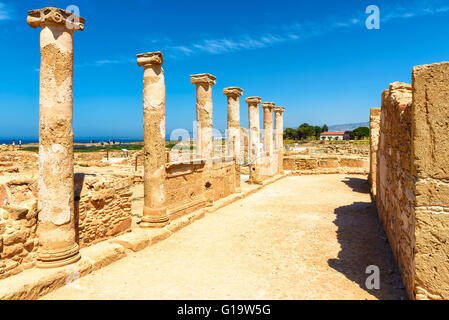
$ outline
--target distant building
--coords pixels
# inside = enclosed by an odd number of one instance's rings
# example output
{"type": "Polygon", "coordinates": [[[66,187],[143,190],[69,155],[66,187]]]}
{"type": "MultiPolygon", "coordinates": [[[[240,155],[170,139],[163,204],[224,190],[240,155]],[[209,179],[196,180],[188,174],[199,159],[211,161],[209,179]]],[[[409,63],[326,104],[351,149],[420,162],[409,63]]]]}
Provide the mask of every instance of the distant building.
{"type": "Polygon", "coordinates": [[[325,133],[321,133],[321,140],[344,140],[345,134],[345,132],[323,132],[325,133]]]}

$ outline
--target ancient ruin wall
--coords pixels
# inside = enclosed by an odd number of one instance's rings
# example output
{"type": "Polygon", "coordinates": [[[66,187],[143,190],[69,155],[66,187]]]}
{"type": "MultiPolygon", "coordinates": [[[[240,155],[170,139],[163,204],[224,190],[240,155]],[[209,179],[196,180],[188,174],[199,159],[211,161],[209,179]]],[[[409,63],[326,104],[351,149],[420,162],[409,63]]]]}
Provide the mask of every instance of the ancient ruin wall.
{"type": "Polygon", "coordinates": [[[377,192],[376,201],[379,215],[389,239],[392,250],[396,258],[408,292],[413,291],[414,274],[413,265],[414,228],[413,191],[413,180],[411,170],[411,113],[412,93],[410,84],[394,83],[382,95],[382,108],[380,122],[379,143],[377,155],[377,192]]]}
{"type": "Polygon", "coordinates": [[[37,181],[33,180],[14,180],[10,181],[0,181],[0,279],[14,275],[22,271],[33,267],[37,257],[38,241],[36,232],[37,228],[37,181]]]}
{"type": "Polygon", "coordinates": [[[167,202],[170,219],[174,219],[198,209],[206,206],[206,193],[208,189],[212,188],[215,201],[228,196],[236,192],[236,181],[237,178],[235,161],[228,161],[217,158],[215,159],[209,177],[209,171],[205,171],[205,162],[195,163],[171,163],[167,165],[167,178],[166,182],[167,186],[167,202]]]}
{"type": "Polygon", "coordinates": [[[199,163],[171,163],[167,165],[166,192],[166,202],[168,207],[168,211],[170,219],[174,219],[191,212],[197,209],[205,206],[205,200],[204,196],[205,188],[205,183],[203,178],[204,170],[204,162],[199,163]]]}
{"type": "Polygon", "coordinates": [[[449,63],[444,63],[415,67],[413,71],[412,139],[412,172],[415,182],[414,188],[415,200],[415,238],[416,244],[414,249],[415,255],[415,293],[417,299],[449,299],[449,162],[449,63]]]}
{"type": "Polygon", "coordinates": [[[449,154],[449,141],[448,137],[449,127],[449,62],[415,67],[413,71],[413,86],[394,82],[383,96],[379,148],[377,154],[377,192],[376,199],[379,215],[383,223],[410,297],[418,299],[449,299],[449,168],[448,164],[449,154]]]}
{"type": "Polygon", "coordinates": [[[224,198],[236,192],[236,182],[235,184],[236,176],[236,167],[234,161],[226,161],[224,162],[219,161],[218,163],[214,163],[212,170],[212,187],[214,190],[214,201],[224,198]]]}
{"type": "Polygon", "coordinates": [[[35,170],[38,166],[38,156],[35,152],[17,151],[2,151],[0,154],[0,176],[8,174],[12,174],[30,171],[35,170]]]}
{"type": "Polygon", "coordinates": [[[304,175],[327,174],[367,174],[369,170],[369,162],[366,158],[356,157],[330,157],[332,156],[324,157],[314,157],[306,155],[295,155],[291,156],[284,156],[283,162],[284,170],[290,171],[295,175],[304,175]]]}
{"type": "Polygon", "coordinates": [[[377,152],[378,148],[379,140],[380,120],[381,108],[372,108],[370,111],[370,166],[369,181],[371,188],[371,192],[375,197],[376,191],[376,178],[377,156],[377,152]]]}
{"type": "MultiPolygon", "coordinates": [[[[75,215],[80,247],[85,247],[128,231],[131,227],[131,187],[132,183],[131,178],[125,177],[75,174],[75,215]]],[[[37,181],[32,179],[16,179],[7,181],[0,181],[0,279],[14,275],[35,266],[39,241],[36,231],[38,214],[37,207],[37,181]]]]}
{"type": "Polygon", "coordinates": [[[131,211],[132,195],[132,177],[106,176],[100,176],[84,174],[75,174],[75,216],[78,217],[79,243],[81,248],[89,246],[93,244],[113,237],[130,230],[132,221],[131,211]]]}

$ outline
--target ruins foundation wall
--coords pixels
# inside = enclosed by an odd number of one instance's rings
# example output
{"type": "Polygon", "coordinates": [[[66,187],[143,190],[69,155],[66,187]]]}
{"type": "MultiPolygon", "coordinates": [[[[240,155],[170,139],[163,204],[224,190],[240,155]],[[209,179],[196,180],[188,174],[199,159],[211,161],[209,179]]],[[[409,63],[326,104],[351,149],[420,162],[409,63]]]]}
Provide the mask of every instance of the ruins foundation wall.
{"type": "Polygon", "coordinates": [[[212,187],[214,191],[214,201],[224,198],[236,192],[236,182],[235,184],[236,176],[236,167],[234,161],[227,161],[225,162],[214,163],[212,169],[212,187]]]}
{"type": "Polygon", "coordinates": [[[353,157],[316,157],[304,155],[297,155],[295,156],[285,156],[283,160],[284,170],[292,171],[293,174],[302,175],[325,174],[367,174],[369,171],[369,160],[365,158],[353,157]]]}
{"type": "Polygon", "coordinates": [[[86,247],[98,242],[108,239],[131,230],[132,217],[131,214],[132,192],[131,188],[133,183],[131,177],[125,176],[112,176],[106,175],[102,176],[83,174],[75,174],[75,215],[78,219],[79,241],[80,248],[86,247]]]}
{"type": "Polygon", "coordinates": [[[379,143],[377,157],[377,189],[376,202],[379,216],[390,242],[391,247],[396,259],[406,287],[408,292],[413,291],[414,275],[413,265],[414,227],[415,223],[414,218],[413,178],[411,171],[411,114],[412,92],[410,85],[402,83],[393,83],[382,95],[382,108],[380,122],[379,143]]]}
{"type": "Polygon", "coordinates": [[[206,193],[209,188],[212,188],[215,201],[228,196],[236,192],[236,181],[237,177],[236,168],[234,161],[227,161],[223,162],[217,158],[214,162],[211,169],[210,176],[208,171],[206,170],[204,162],[198,163],[171,163],[167,165],[167,178],[166,182],[167,186],[167,202],[170,219],[174,219],[206,206],[206,193]]]}
{"type": "Polygon", "coordinates": [[[204,196],[205,188],[205,182],[203,177],[204,171],[204,162],[200,163],[171,163],[167,165],[166,192],[166,201],[170,219],[174,219],[186,214],[194,211],[205,206],[205,200],[204,196]]]}
{"type": "Polygon", "coordinates": [[[38,154],[33,152],[21,151],[2,151],[0,154],[0,176],[7,174],[13,174],[26,171],[30,171],[36,169],[38,165],[38,154]]]}

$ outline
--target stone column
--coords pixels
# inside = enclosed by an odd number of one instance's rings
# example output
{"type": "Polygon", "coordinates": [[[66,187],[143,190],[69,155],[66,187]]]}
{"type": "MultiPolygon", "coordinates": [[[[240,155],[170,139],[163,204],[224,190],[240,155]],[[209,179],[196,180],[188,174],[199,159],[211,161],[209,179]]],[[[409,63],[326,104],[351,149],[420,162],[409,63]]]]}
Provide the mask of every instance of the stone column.
{"type": "Polygon", "coordinates": [[[38,199],[39,221],[38,225],[39,249],[37,260],[37,266],[43,268],[60,267],[78,261],[80,257],[75,227],[74,204],[74,168],[72,120],[73,116],[73,37],[74,31],[84,29],[84,19],[64,10],[56,8],[46,8],[29,11],[27,19],[27,23],[34,28],[41,27],[40,40],[41,61],[40,76],[40,110],[38,199]]]}
{"type": "Polygon", "coordinates": [[[210,74],[197,74],[191,76],[191,83],[196,85],[196,101],[197,123],[197,156],[204,160],[206,162],[204,174],[206,206],[211,207],[214,202],[214,192],[212,184],[213,176],[212,166],[213,168],[213,138],[212,133],[213,117],[212,86],[216,84],[216,77],[210,74]]]}
{"type": "Polygon", "coordinates": [[[272,102],[265,102],[261,104],[263,110],[264,128],[264,141],[265,153],[262,158],[263,164],[263,176],[270,176],[275,174],[274,171],[277,170],[276,166],[275,161],[272,156],[273,154],[273,110],[276,104],[272,102]]]}
{"type": "Polygon", "coordinates": [[[209,74],[198,74],[191,76],[191,83],[196,85],[196,101],[197,123],[197,155],[201,157],[209,166],[212,162],[213,150],[213,140],[212,133],[213,115],[212,86],[216,84],[216,77],[209,74]]]}
{"type": "Polygon", "coordinates": [[[166,226],[169,222],[169,218],[167,214],[165,185],[166,175],[165,126],[165,91],[164,72],[162,68],[163,56],[160,52],[152,52],[137,55],[137,64],[144,67],[143,97],[144,127],[144,200],[143,218],[140,226],[143,228],[156,228],[166,226]]]}
{"type": "Polygon", "coordinates": [[[259,112],[259,105],[261,101],[261,97],[249,97],[245,100],[248,103],[249,117],[249,162],[251,165],[251,183],[259,184],[261,183],[260,170],[259,166],[260,162],[260,152],[259,148],[260,140],[260,135],[259,112]]]}
{"type": "Polygon", "coordinates": [[[275,149],[278,154],[278,166],[277,170],[279,174],[283,172],[283,158],[284,154],[283,135],[283,114],[285,110],[283,107],[276,107],[275,109],[274,107],[275,117],[275,149]]]}
{"type": "Polygon", "coordinates": [[[240,151],[241,153],[240,140],[240,110],[239,97],[243,95],[243,89],[236,87],[230,87],[224,89],[223,93],[227,96],[228,102],[227,134],[228,150],[228,155],[231,155],[231,152],[235,152],[232,156],[236,158],[236,162],[239,163],[241,162],[241,158],[240,151]],[[235,144],[233,143],[235,140],[235,144]]]}
{"type": "Polygon", "coordinates": [[[265,154],[268,158],[269,157],[273,154],[273,110],[275,107],[275,103],[271,102],[265,102],[260,104],[263,110],[264,120],[264,136],[265,154]]]}

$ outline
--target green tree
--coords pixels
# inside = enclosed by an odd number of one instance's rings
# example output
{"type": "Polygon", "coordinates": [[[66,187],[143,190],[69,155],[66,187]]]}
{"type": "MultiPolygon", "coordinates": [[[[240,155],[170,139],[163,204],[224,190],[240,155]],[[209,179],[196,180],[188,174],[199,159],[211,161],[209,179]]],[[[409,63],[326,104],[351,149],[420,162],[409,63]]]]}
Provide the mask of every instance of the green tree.
{"type": "Polygon", "coordinates": [[[322,133],[330,131],[329,130],[328,126],[326,124],[322,127],[321,132],[322,133]]]}
{"type": "Polygon", "coordinates": [[[297,130],[299,139],[305,139],[316,136],[315,135],[315,128],[307,123],[304,123],[300,125],[297,130]]]}
{"type": "Polygon", "coordinates": [[[358,140],[369,137],[370,135],[370,129],[367,127],[359,127],[354,130],[353,133],[356,139],[358,140]]]}
{"type": "Polygon", "coordinates": [[[322,128],[318,126],[316,126],[314,127],[315,135],[314,133],[315,138],[319,140],[320,139],[320,135],[322,132],[322,128]]]}
{"type": "Polygon", "coordinates": [[[297,132],[296,130],[291,128],[288,128],[284,130],[284,139],[287,140],[297,140],[297,132]]]}

